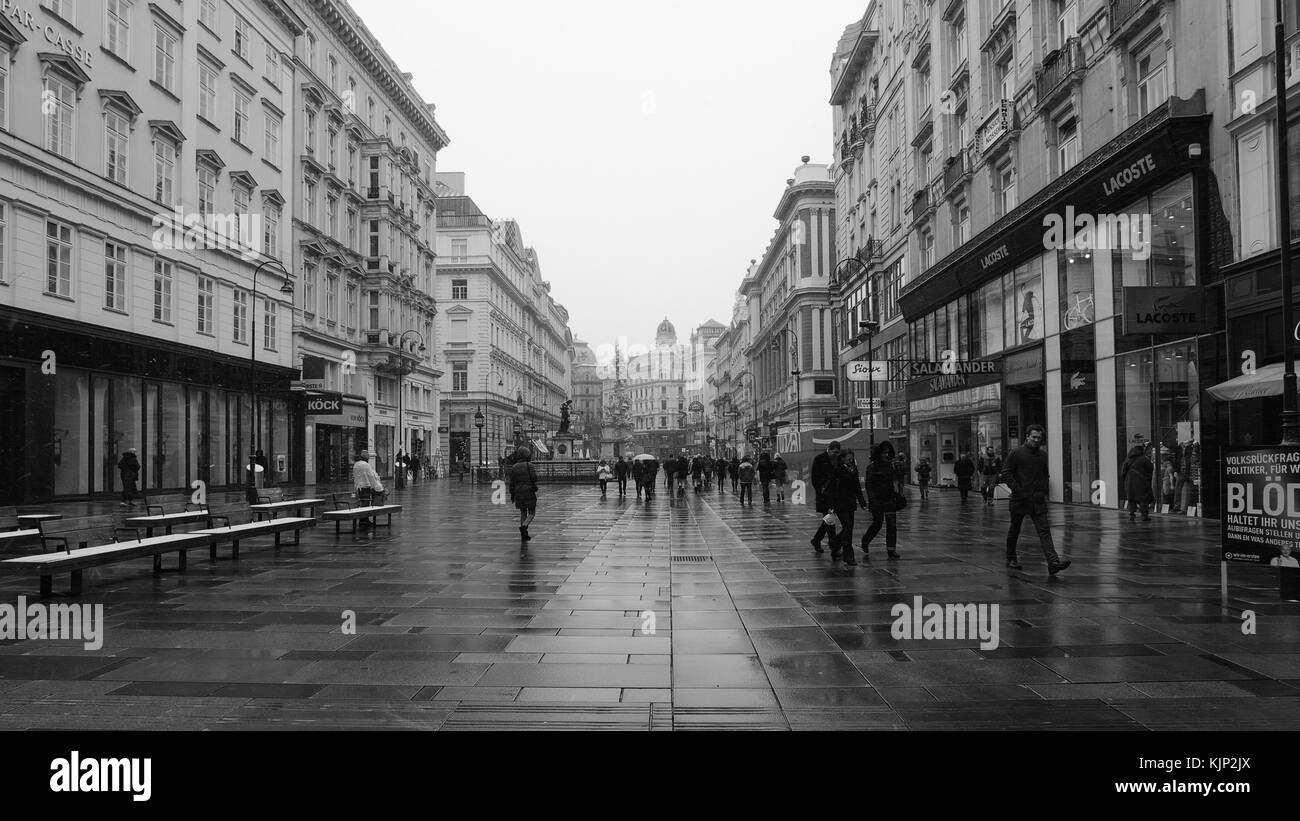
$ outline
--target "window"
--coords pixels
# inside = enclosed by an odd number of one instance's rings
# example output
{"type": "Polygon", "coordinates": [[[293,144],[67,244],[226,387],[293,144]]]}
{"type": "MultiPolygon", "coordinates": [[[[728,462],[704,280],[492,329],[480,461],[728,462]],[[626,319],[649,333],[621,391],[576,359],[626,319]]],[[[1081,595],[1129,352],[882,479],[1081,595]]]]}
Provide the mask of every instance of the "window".
{"type": "Polygon", "coordinates": [[[359,306],[358,301],[358,286],[353,283],[348,283],[347,290],[346,325],[350,331],[357,327],[357,319],[359,306]]]}
{"type": "Polygon", "coordinates": [[[993,102],[1014,99],[1014,73],[1011,50],[1008,50],[1006,56],[993,65],[993,78],[994,82],[993,93],[997,96],[993,102]]]}
{"type": "Polygon", "coordinates": [[[7,111],[7,105],[9,85],[9,68],[11,56],[10,50],[0,43],[0,128],[8,128],[7,111]]]}
{"type": "Polygon", "coordinates": [[[199,107],[198,114],[211,123],[215,123],[217,119],[216,108],[217,82],[219,70],[206,62],[200,61],[199,70],[199,107]]]}
{"type": "Polygon", "coordinates": [[[106,0],[105,48],[119,57],[127,60],[129,53],[130,12],[131,4],[130,0],[106,0]]]}
{"type": "Polygon", "coordinates": [[[46,292],[63,296],[71,296],[71,269],[72,239],[71,226],[47,220],[47,279],[46,292]]]}
{"type": "Polygon", "coordinates": [[[376,290],[368,291],[369,327],[372,330],[379,330],[379,313],[380,293],[376,290]]]}
{"type": "Polygon", "coordinates": [[[994,182],[995,186],[994,197],[994,215],[996,219],[1012,211],[1016,204],[1016,186],[1014,166],[1009,156],[1003,161],[997,164],[994,171],[994,182]]]}
{"type": "Polygon", "coordinates": [[[1057,25],[1057,48],[1064,47],[1068,40],[1077,34],[1077,25],[1078,17],[1076,0],[1058,0],[1058,7],[1059,11],[1057,25]]]}
{"type": "Polygon", "coordinates": [[[451,251],[452,262],[462,262],[466,261],[467,255],[467,239],[452,239],[452,253],[451,251]]]}
{"type": "Polygon", "coordinates": [[[338,222],[338,198],[333,194],[327,194],[327,219],[328,233],[331,238],[337,239],[339,235],[338,222]]]}
{"type": "Polygon", "coordinates": [[[338,288],[339,278],[336,274],[332,273],[326,276],[326,298],[325,317],[329,322],[334,323],[338,321],[338,288]]]}
{"type": "Polygon", "coordinates": [[[266,78],[278,87],[280,80],[280,66],[279,53],[275,46],[268,41],[265,44],[265,70],[266,78]]]}
{"type": "Polygon", "coordinates": [[[172,294],[173,268],[171,262],[158,258],[154,258],[153,300],[153,317],[156,322],[171,323],[172,319],[172,294]]]}
{"type": "Polygon", "coordinates": [[[215,282],[211,277],[199,276],[198,281],[198,294],[196,318],[196,329],[198,333],[209,335],[214,333],[214,320],[215,282]]]}
{"type": "Polygon", "coordinates": [[[349,182],[354,182],[357,178],[357,159],[358,151],[355,143],[349,142],[348,153],[348,167],[347,167],[349,182]]]}
{"type": "Polygon", "coordinates": [[[954,247],[959,247],[968,241],[970,237],[970,220],[971,216],[969,206],[965,199],[961,199],[954,204],[954,247]]]}
{"type": "Polygon", "coordinates": [[[127,169],[129,125],[126,118],[117,111],[110,108],[105,112],[106,146],[106,164],[105,175],[112,181],[125,185],[127,180],[127,169]]]}
{"type": "Polygon", "coordinates": [[[155,52],[154,81],[168,91],[175,93],[176,87],[175,67],[177,40],[175,35],[160,24],[155,24],[155,52]]]}
{"type": "Polygon", "coordinates": [[[665,417],[660,417],[659,419],[660,425],[658,426],[662,429],[667,427],[667,421],[665,417]]]}
{"type": "Polygon", "coordinates": [[[8,204],[4,202],[0,202],[0,282],[6,282],[6,272],[5,263],[6,255],[5,251],[6,247],[8,204]]]}
{"type": "Polygon", "coordinates": [[[380,244],[380,224],[379,220],[369,220],[369,257],[378,257],[380,244]]]}
{"type": "Polygon", "coordinates": [[[233,213],[241,219],[247,216],[249,210],[251,195],[251,190],[246,183],[240,182],[236,182],[232,184],[232,193],[233,213]]]}
{"type": "Polygon", "coordinates": [[[317,269],[315,264],[309,263],[304,263],[304,275],[303,280],[304,284],[303,293],[304,298],[303,309],[304,314],[310,316],[314,316],[317,310],[316,299],[316,291],[317,269]]]}
{"type": "Polygon", "coordinates": [[[264,300],[264,330],[263,349],[272,351],[276,350],[277,332],[277,323],[278,303],[267,296],[264,300]]]}
{"type": "Polygon", "coordinates": [[[920,254],[921,270],[926,270],[934,263],[934,235],[933,230],[927,226],[921,229],[919,237],[920,254]]]}
{"type": "Polygon", "coordinates": [[[75,4],[74,0],[43,0],[40,4],[64,19],[69,22],[75,22],[74,17],[75,4]]]}
{"type": "Polygon", "coordinates": [[[306,51],[305,55],[307,67],[313,71],[315,70],[316,47],[317,43],[315,36],[308,31],[305,40],[306,51]]]}
{"type": "Polygon", "coordinates": [[[249,140],[249,107],[251,100],[250,96],[238,88],[234,88],[234,120],[233,139],[240,144],[247,144],[249,140]]]}
{"type": "Polygon", "coordinates": [[[46,149],[66,158],[72,159],[72,149],[75,97],[75,90],[71,84],[51,74],[46,76],[42,104],[43,109],[53,108],[45,118],[46,124],[46,149]]]}
{"type": "Polygon", "coordinates": [[[467,371],[468,363],[461,362],[453,363],[453,375],[452,390],[456,392],[468,391],[468,373],[467,371]]]}
{"type": "Polygon", "coordinates": [[[314,154],[316,146],[316,111],[312,108],[306,108],[304,120],[304,136],[306,148],[309,154],[314,154]]]}
{"type": "Polygon", "coordinates": [[[373,132],[375,125],[375,118],[376,108],[374,99],[372,97],[368,97],[368,111],[367,115],[368,125],[373,132]]]}
{"type": "Polygon", "coordinates": [[[265,122],[265,159],[274,164],[278,165],[279,155],[279,143],[282,121],[280,117],[266,111],[265,122]]]}
{"type": "Polygon", "coordinates": [[[105,243],[105,282],[104,307],[112,310],[124,311],[126,303],[126,274],[127,254],[125,245],[109,241],[105,243]]]}
{"type": "Polygon", "coordinates": [[[348,207],[346,212],[347,228],[347,247],[353,251],[358,251],[357,242],[358,218],[358,210],[354,207],[348,207]]]}
{"type": "Polygon", "coordinates": [[[154,137],[155,181],[154,199],[162,204],[171,207],[175,202],[174,196],[175,182],[175,171],[177,155],[177,146],[169,139],[159,134],[154,137]]]}
{"type": "Polygon", "coordinates": [[[328,163],[332,171],[337,167],[338,153],[338,129],[331,127],[328,131],[328,143],[327,147],[328,155],[328,163]]]}
{"type": "Polygon", "coordinates": [[[1064,173],[1076,164],[1080,158],[1080,146],[1077,121],[1071,114],[1070,118],[1058,124],[1057,129],[1058,142],[1057,151],[1058,175],[1064,173]]]}
{"type": "Polygon", "coordinates": [[[1154,44],[1138,52],[1135,61],[1138,100],[1137,111],[1139,117],[1144,116],[1164,102],[1169,96],[1166,84],[1165,66],[1167,53],[1162,39],[1158,38],[1154,44]]]}
{"type": "Polygon", "coordinates": [[[201,163],[198,166],[198,203],[200,216],[205,219],[214,212],[214,202],[217,172],[207,164],[201,163]]]}
{"type": "Polygon", "coordinates": [[[338,64],[336,58],[331,54],[328,58],[328,81],[331,91],[338,93],[338,64]]]}
{"type": "Polygon", "coordinates": [[[263,209],[263,253],[273,257],[277,256],[278,248],[278,230],[281,214],[281,206],[271,203],[265,203],[263,209]]]}
{"type": "Polygon", "coordinates": [[[465,279],[456,279],[452,281],[452,299],[459,299],[463,300],[468,298],[468,281],[465,279]]]}
{"type": "Polygon", "coordinates": [[[384,121],[384,133],[387,138],[391,139],[391,132],[392,128],[391,117],[385,114],[384,121]]]}
{"type": "Polygon", "coordinates": [[[233,294],[232,329],[232,341],[237,344],[247,344],[248,338],[248,310],[249,292],[236,289],[233,294]]]}
{"type": "Polygon", "coordinates": [[[314,181],[310,180],[304,180],[304,215],[308,224],[316,226],[316,185],[314,181]]]}
{"type": "Polygon", "coordinates": [[[200,5],[200,22],[215,31],[218,26],[217,18],[218,8],[217,0],[201,0],[200,5]]]}
{"type": "Polygon", "coordinates": [[[814,382],[814,394],[819,395],[830,395],[834,394],[834,380],[830,379],[816,379],[814,382]]]}
{"type": "Polygon", "coordinates": [[[234,53],[244,60],[249,62],[250,56],[250,25],[244,18],[236,14],[234,24],[234,42],[233,49],[234,53]]]}

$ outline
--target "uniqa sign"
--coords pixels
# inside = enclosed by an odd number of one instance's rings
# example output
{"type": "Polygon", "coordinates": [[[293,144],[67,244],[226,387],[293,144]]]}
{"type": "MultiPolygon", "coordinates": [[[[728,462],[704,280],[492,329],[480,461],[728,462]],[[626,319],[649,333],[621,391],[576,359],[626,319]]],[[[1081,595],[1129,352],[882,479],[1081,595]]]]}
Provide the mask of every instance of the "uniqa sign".
{"type": "Polygon", "coordinates": [[[70,38],[60,33],[50,25],[40,26],[34,18],[32,12],[24,9],[12,0],[0,0],[0,14],[12,19],[16,25],[34,32],[40,30],[47,41],[87,68],[92,68],[91,51],[79,45],[74,45],[70,38]]]}

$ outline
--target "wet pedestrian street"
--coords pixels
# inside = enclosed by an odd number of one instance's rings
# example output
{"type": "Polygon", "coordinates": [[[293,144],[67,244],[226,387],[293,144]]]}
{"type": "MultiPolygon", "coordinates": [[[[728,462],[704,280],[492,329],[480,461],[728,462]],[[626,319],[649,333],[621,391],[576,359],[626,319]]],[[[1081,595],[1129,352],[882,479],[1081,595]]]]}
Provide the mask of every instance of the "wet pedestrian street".
{"type": "MultiPolygon", "coordinates": [[[[649,505],[589,487],[543,486],[531,543],[520,551],[517,510],[491,502],[491,488],[441,480],[394,494],[405,510],[375,536],[352,536],[321,525],[277,553],[266,539],[247,543],[238,562],[192,554],[187,573],[152,574],[148,559],[87,573],[82,602],[104,604],[103,648],[85,651],[80,642],[28,640],[0,642],[0,728],[129,729],[985,729],[1300,729],[1300,605],[1279,602],[1275,570],[1232,566],[1228,608],[1220,605],[1217,523],[1167,516],[1133,524],[1116,511],[1050,508],[1059,547],[1075,564],[1049,578],[1031,528],[1021,538],[1019,572],[1003,567],[1006,506],[960,505],[955,491],[935,491],[924,505],[915,499],[900,516],[900,560],[885,558],[882,533],[867,560],[848,568],[809,547],[818,519],[810,504],[740,505],[729,489],[671,499],[662,489],[649,505]],[[921,596],[925,603],[997,605],[996,648],[980,637],[895,639],[893,608],[921,596]],[[1253,633],[1243,632],[1243,611],[1254,612],[1253,633]]],[[[34,579],[0,582],[0,602],[37,599],[34,579]]]]}

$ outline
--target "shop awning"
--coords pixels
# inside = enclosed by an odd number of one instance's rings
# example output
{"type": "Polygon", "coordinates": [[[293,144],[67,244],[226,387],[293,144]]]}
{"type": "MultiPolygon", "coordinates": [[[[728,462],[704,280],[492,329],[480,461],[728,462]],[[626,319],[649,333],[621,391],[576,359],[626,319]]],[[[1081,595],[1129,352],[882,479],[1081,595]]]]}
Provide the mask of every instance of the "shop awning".
{"type": "MultiPolygon", "coordinates": [[[[1245,374],[1211,387],[1206,390],[1213,398],[1223,401],[1229,401],[1282,395],[1285,363],[1277,363],[1257,368],[1254,374],[1245,374]]],[[[1300,374],[1300,360],[1294,365],[1300,374]]]]}
{"type": "Polygon", "coordinates": [[[539,453],[544,454],[549,454],[549,451],[545,444],[540,440],[533,440],[533,444],[539,453]]]}

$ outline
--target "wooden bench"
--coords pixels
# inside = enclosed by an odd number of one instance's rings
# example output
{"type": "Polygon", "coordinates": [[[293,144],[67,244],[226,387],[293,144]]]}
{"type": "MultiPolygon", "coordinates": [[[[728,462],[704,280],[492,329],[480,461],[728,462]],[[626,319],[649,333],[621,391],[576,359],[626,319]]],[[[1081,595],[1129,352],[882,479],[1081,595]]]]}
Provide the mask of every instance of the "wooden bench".
{"type": "Polygon", "coordinates": [[[349,495],[336,493],[331,495],[331,501],[336,509],[322,512],[321,518],[326,521],[334,521],[336,526],[336,536],[341,534],[340,526],[342,521],[349,520],[353,523],[351,533],[356,533],[358,519],[374,519],[373,526],[380,526],[376,517],[387,514],[387,521],[385,526],[391,527],[391,518],[393,512],[401,512],[403,506],[382,504],[361,506],[354,506],[355,498],[349,495]]]}
{"type": "Polygon", "coordinates": [[[39,527],[34,528],[25,528],[10,530],[0,531],[0,550],[24,542],[39,542],[41,538],[42,532],[39,527]]]}
{"type": "Polygon", "coordinates": [[[220,518],[205,504],[197,504],[189,501],[189,497],[171,497],[150,502],[146,497],[145,504],[146,516],[126,516],[126,526],[144,528],[148,537],[152,537],[155,527],[163,527],[166,535],[171,535],[173,526],[200,523],[207,527],[212,527],[212,518],[220,518]],[[165,512],[170,508],[172,512],[165,512]]]}
{"type": "Polygon", "coordinates": [[[232,559],[238,560],[240,541],[261,536],[274,534],[274,545],[277,550],[281,545],[280,533],[293,530],[295,546],[300,543],[300,533],[302,529],[312,527],[316,524],[316,518],[294,517],[257,521],[198,530],[192,533],[205,535],[210,538],[210,559],[216,562],[218,544],[227,541],[232,543],[232,559]]]}
{"type": "Polygon", "coordinates": [[[302,508],[308,508],[313,519],[316,515],[316,506],[326,504],[326,499],[314,498],[307,499],[285,499],[277,501],[268,501],[248,506],[248,510],[259,519],[268,514],[273,520],[280,511],[293,510],[296,517],[302,517],[302,508]]]}
{"type": "Polygon", "coordinates": [[[67,572],[71,574],[71,595],[80,595],[82,591],[82,573],[84,569],[116,563],[152,555],[154,573],[161,572],[161,558],[164,553],[175,552],[179,554],[179,569],[185,571],[187,550],[201,547],[210,541],[211,536],[204,534],[186,533],[148,538],[128,538],[86,547],[86,541],[96,541],[97,529],[79,531],[88,539],[74,542],[74,538],[51,535],[51,539],[64,540],[65,551],[17,557],[0,561],[0,575],[36,575],[40,577],[40,596],[47,599],[52,595],[52,580],[55,573],[67,572]],[[70,548],[73,543],[79,544],[78,548],[70,548]]]}
{"type": "Polygon", "coordinates": [[[0,507],[0,532],[15,530],[24,530],[37,528],[40,522],[57,520],[62,518],[62,514],[51,511],[38,511],[32,510],[20,511],[15,507],[0,507]]]}

